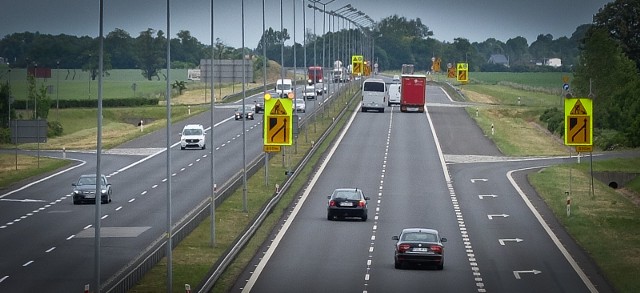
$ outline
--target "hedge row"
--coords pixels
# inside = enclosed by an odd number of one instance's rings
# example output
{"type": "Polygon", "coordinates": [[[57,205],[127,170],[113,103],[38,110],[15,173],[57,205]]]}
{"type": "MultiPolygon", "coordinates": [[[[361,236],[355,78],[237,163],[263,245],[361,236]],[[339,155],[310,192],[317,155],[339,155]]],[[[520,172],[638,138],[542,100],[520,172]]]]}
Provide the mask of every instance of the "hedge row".
{"type": "MultiPolygon", "coordinates": [[[[156,98],[125,98],[121,99],[103,99],[102,107],[132,107],[154,105],[158,105],[160,99],[156,98]]],[[[58,108],[93,108],[97,107],[97,100],[58,100],[58,108]]],[[[17,100],[11,105],[16,109],[27,109],[27,100],[17,100]]],[[[52,99],[50,107],[52,108],[56,108],[56,101],[52,99]]],[[[33,107],[33,102],[30,101],[31,107],[33,107]]]]}

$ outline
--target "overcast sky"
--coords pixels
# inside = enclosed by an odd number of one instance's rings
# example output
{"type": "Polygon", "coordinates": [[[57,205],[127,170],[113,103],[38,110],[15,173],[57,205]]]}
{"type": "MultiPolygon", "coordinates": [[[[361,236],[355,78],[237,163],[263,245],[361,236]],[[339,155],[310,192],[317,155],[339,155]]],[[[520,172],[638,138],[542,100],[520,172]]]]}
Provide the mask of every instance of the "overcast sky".
{"type": "MultiPolygon", "coordinates": [[[[531,44],[539,34],[552,34],[554,39],[564,36],[570,37],[578,25],[592,22],[594,14],[607,3],[612,1],[600,0],[380,0],[335,0],[325,5],[328,12],[349,4],[368,15],[376,22],[395,14],[410,20],[418,18],[434,33],[434,38],[441,41],[453,42],[454,38],[463,37],[472,42],[480,42],[492,37],[505,42],[512,37],[523,36],[531,44]]],[[[99,33],[99,0],[0,0],[0,38],[12,33],[29,31],[55,35],[62,34],[97,37],[99,33]]],[[[134,38],[148,28],[167,31],[167,0],[105,0],[104,5],[104,36],[116,28],[124,29],[134,38]]],[[[171,21],[170,31],[173,38],[179,30],[187,30],[203,44],[211,44],[210,20],[211,10],[211,0],[170,0],[171,21]]],[[[242,19],[241,0],[214,0],[214,38],[219,38],[227,45],[238,48],[242,45],[242,19]]],[[[255,49],[262,35],[262,0],[244,0],[245,46],[255,49]]],[[[266,0],[266,27],[280,31],[281,1],[266,0]]],[[[285,27],[292,37],[288,44],[292,44],[294,27],[294,0],[282,0],[285,27]]],[[[303,43],[303,25],[302,0],[295,0],[295,18],[296,42],[303,43]]],[[[306,9],[307,29],[313,29],[313,9],[306,9]]],[[[322,15],[316,13],[316,33],[322,34],[322,15]]],[[[326,3],[332,0],[325,0],[320,3],[326,3]]]]}

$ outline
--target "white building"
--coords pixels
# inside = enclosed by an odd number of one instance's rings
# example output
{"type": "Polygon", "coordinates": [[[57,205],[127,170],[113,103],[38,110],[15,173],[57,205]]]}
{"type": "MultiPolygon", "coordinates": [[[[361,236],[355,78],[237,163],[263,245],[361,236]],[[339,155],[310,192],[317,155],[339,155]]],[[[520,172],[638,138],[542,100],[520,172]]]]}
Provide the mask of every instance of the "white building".
{"type": "Polygon", "coordinates": [[[562,62],[560,58],[549,58],[551,59],[546,60],[545,65],[548,66],[555,67],[557,68],[562,66],[562,62]]]}

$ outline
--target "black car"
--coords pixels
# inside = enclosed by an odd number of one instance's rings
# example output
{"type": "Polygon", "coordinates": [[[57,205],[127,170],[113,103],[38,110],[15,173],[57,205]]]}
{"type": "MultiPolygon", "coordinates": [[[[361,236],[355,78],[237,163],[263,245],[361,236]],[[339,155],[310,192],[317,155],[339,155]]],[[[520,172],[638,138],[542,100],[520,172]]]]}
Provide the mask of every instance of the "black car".
{"type": "Polygon", "coordinates": [[[240,106],[236,109],[235,114],[235,120],[241,120],[243,117],[243,113],[244,111],[244,116],[245,118],[250,120],[254,120],[254,110],[252,105],[245,105],[243,111],[243,106],[240,106]]]}
{"type": "MultiPolygon", "coordinates": [[[[77,204],[85,202],[90,202],[95,203],[96,199],[96,178],[95,174],[86,174],[80,176],[78,180],[74,183],[72,183],[73,188],[73,204],[77,204]]],[[[101,195],[101,203],[105,204],[111,202],[112,188],[105,175],[101,175],[101,181],[100,185],[101,195]]]]}
{"type": "Polygon", "coordinates": [[[370,198],[365,196],[361,189],[353,188],[340,188],[333,191],[332,195],[328,196],[327,213],[327,219],[332,220],[339,217],[343,218],[350,217],[357,217],[366,222],[368,215],[367,202],[370,198]]]}
{"type": "Polygon", "coordinates": [[[254,101],[254,109],[256,114],[261,113],[259,112],[264,112],[264,103],[262,102],[254,101]]]}
{"type": "Polygon", "coordinates": [[[392,239],[397,241],[395,247],[394,264],[396,269],[400,269],[406,263],[410,263],[430,265],[435,265],[438,270],[442,270],[444,266],[444,247],[443,242],[447,242],[447,238],[440,238],[438,230],[423,228],[408,228],[403,230],[399,236],[393,236],[392,239]]]}

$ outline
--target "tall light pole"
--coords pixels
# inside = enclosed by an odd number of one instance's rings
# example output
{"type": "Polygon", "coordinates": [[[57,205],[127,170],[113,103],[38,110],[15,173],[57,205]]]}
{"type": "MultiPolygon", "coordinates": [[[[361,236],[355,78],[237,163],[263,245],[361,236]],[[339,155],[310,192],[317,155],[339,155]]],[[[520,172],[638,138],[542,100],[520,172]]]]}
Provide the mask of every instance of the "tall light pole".
{"type": "Polygon", "coordinates": [[[167,33],[166,64],[167,74],[165,94],[166,98],[166,116],[167,121],[166,134],[166,176],[167,180],[166,199],[166,248],[167,266],[166,270],[167,276],[167,292],[172,292],[173,277],[172,272],[172,261],[173,257],[172,252],[172,238],[173,234],[171,222],[172,212],[171,191],[172,187],[171,172],[172,167],[171,162],[171,102],[170,71],[171,67],[170,48],[170,0],[166,0],[166,19],[167,33]]]}
{"type": "Polygon", "coordinates": [[[215,211],[216,205],[215,200],[216,192],[215,169],[215,150],[214,137],[215,139],[214,130],[215,123],[214,114],[215,99],[214,90],[214,58],[215,54],[214,37],[214,0],[211,0],[210,6],[211,10],[210,12],[211,30],[210,28],[211,36],[210,35],[211,43],[211,58],[210,79],[211,87],[210,122],[211,126],[210,131],[210,138],[209,142],[211,147],[210,166],[211,173],[210,176],[211,200],[210,215],[211,220],[210,227],[210,244],[212,247],[216,245],[215,238],[215,211]]]}
{"type": "Polygon", "coordinates": [[[96,167],[95,212],[94,234],[95,252],[95,261],[94,276],[96,285],[95,292],[100,292],[101,288],[101,281],[100,277],[101,267],[101,256],[101,205],[102,199],[97,196],[101,194],[101,185],[102,180],[101,163],[102,141],[102,87],[103,65],[103,30],[104,0],[100,0],[99,3],[99,47],[98,52],[99,56],[98,67],[99,72],[98,81],[98,102],[97,125],[96,161],[96,167]]]}
{"type": "Polygon", "coordinates": [[[56,61],[57,67],[56,76],[57,80],[56,91],[56,120],[59,121],[59,71],[60,61],[58,60],[56,61]]]}

